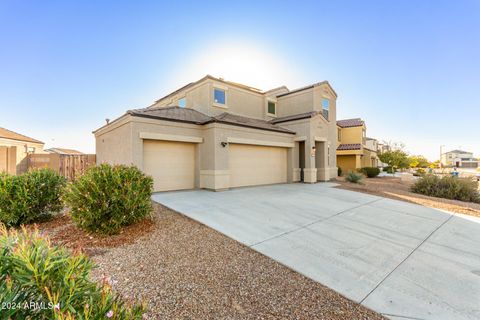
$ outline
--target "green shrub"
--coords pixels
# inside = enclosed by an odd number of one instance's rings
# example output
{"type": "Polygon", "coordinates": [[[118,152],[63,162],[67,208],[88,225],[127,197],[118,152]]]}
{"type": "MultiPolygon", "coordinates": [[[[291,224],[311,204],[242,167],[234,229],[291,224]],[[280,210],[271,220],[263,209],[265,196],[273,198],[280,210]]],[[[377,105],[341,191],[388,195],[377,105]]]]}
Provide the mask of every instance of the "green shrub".
{"type": "Polygon", "coordinates": [[[141,319],[145,307],[139,304],[127,305],[116,295],[112,292],[109,283],[105,280],[100,286],[90,279],[90,273],[93,265],[89,258],[82,254],[72,254],[64,248],[52,246],[47,238],[40,236],[36,230],[30,233],[25,230],[19,231],[12,229],[8,232],[4,225],[0,225],[0,300],[4,306],[15,306],[15,308],[10,307],[1,309],[1,319],[106,319],[106,313],[113,314],[112,319],[141,319]]]}
{"type": "Polygon", "coordinates": [[[425,169],[421,168],[420,168],[416,170],[415,171],[413,174],[413,176],[417,176],[418,177],[424,176],[426,173],[425,169]]]}
{"type": "Polygon", "coordinates": [[[152,206],[150,197],[153,187],[153,181],[151,177],[146,177],[137,167],[120,165],[114,166],[106,164],[89,168],[85,174],[70,184],[65,199],[71,210],[72,217],[78,226],[86,230],[106,234],[115,234],[123,227],[138,221],[152,212],[152,206]]]}
{"type": "Polygon", "coordinates": [[[387,167],[383,167],[383,171],[388,173],[391,174],[392,174],[396,172],[395,168],[394,168],[391,166],[385,166],[387,167]]]}
{"type": "Polygon", "coordinates": [[[369,178],[373,178],[379,175],[380,171],[380,169],[375,167],[364,167],[359,170],[360,172],[369,178]]]}
{"type": "Polygon", "coordinates": [[[53,213],[60,211],[63,207],[61,198],[66,182],[65,178],[61,176],[51,169],[40,169],[30,171],[22,175],[16,176],[4,174],[0,174],[0,222],[8,226],[16,226],[27,223],[35,222],[48,217],[53,213]]]}
{"type": "Polygon", "coordinates": [[[441,178],[432,174],[428,174],[417,180],[411,188],[411,191],[417,193],[435,197],[480,203],[480,194],[478,190],[478,182],[465,178],[460,178],[449,176],[445,176],[441,178]]]}
{"type": "Polygon", "coordinates": [[[350,172],[346,177],[346,180],[352,183],[359,183],[363,178],[363,176],[354,172],[350,172]]]}
{"type": "Polygon", "coordinates": [[[341,167],[338,167],[338,175],[339,177],[342,176],[343,172],[341,167]]]}

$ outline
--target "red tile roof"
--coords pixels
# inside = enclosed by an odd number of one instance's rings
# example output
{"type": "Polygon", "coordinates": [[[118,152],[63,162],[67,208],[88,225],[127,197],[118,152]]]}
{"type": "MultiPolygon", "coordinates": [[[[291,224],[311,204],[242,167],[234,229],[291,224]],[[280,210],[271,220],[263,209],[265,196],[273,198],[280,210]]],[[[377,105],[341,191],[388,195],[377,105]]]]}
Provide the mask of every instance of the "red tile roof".
{"type": "Polygon", "coordinates": [[[337,149],[338,150],[361,150],[361,144],[357,143],[358,144],[340,144],[337,149]]]}
{"type": "Polygon", "coordinates": [[[343,128],[354,127],[358,126],[362,126],[364,125],[364,121],[360,118],[355,118],[353,119],[338,120],[337,122],[337,125],[343,128]]]}

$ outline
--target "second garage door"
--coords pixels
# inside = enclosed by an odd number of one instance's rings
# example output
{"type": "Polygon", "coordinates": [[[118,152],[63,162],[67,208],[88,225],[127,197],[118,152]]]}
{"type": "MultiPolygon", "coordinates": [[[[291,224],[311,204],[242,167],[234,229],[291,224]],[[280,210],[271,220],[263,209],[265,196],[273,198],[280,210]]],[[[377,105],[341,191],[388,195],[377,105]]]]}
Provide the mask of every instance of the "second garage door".
{"type": "Polygon", "coordinates": [[[258,185],[268,184],[283,183],[287,183],[287,148],[237,144],[229,144],[230,186],[234,187],[258,185]]]}
{"type": "Polygon", "coordinates": [[[188,189],[193,189],[195,182],[195,144],[191,143],[176,142],[149,140],[144,140],[143,149],[143,167],[145,173],[153,177],[154,181],[154,191],[162,191],[188,189]]]}

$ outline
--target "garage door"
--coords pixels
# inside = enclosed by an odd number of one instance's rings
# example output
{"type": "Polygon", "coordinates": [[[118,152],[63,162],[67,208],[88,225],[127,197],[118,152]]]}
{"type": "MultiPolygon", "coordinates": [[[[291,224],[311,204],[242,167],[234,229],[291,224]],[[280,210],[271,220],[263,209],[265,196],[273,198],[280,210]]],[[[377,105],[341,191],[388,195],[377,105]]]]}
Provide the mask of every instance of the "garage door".
{"type": "Polygon", "coordinates": [[[283,183],[287,182],[287,148],[235,144],[230,144],[229,149],[230,183],[231,187],[249,186],[266,184],[283,183]]]}
{"type": "Polygon", "coordinates": [[[145,173],[153,177],[154,181],[154,191],[162,191],[173,190],[190,189],[194,189],[195,169],[195,144],[191,143],[176,142],[149,140],[144,140],[143,151],[143,167],[145,173]]]}

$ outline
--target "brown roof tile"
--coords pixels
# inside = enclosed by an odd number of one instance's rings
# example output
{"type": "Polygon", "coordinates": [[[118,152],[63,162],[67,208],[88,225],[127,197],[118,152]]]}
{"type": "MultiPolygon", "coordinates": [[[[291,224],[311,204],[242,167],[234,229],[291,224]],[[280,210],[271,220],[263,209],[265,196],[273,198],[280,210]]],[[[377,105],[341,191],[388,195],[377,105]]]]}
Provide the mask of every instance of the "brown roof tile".
{"type": "Polygon", "coordinates": [[[357,143],[359,144],[340,144],[337,148],[337,150],[341,151],[344,150],[361,150],[361,144],[357,143]]]}
{"type": "Polygon", "coordinates": [[[215,122],[235,125],[265,130],[287,133],[294,134],[295,132],[271,123],[267,121],[241,116],[235,115],[228,113],[223,113],[215,117],[211,117],[193,109],[185,108],[181,108],[177,106],[161,108],[150,108],[130,110],[126,113],[137,116],[172,121],[176,121],[196,124],[201,125],[215,122]]]}
{"type": "Polygon", "coordinates": [[[278,117],[269,121],[273,124],[278,123],[285,122],[303,119],[312,117],[318,114],[318,112],[316,111],[312,111],[310,112],[304,113],[286,116],[282,117],[278,117]]]}
{"type": "Polygon", "coordinates": [[[0,127],[0,138],[22,141],[28,142],[39,143],[43,144],[43,142],[29,137],[15,132],[4,128],[0,127]]]}
{"type": "Polygon", "coordinates": [[[76,155],[81,155],[85,153],[83,153],[79,151],[71,149],[59,148],[50,148],[43,150],[46,152],[59,154],[76,155]]]}
{"type": "Polygon", "coordinates": [[[290,130],[271,123],[267,121],[256,119],[235,115],[228,113],[223,113],[218,116],[214,117],[213,122],[225,123],[230,124],[253,128],[266,130],[286,133],[295,134],[295,132],[290,130]]]}
{"type": "Polygon", "coordinates": [[[362,126],[364,125],[364,121],[360,118],[355,118],[353,119],[338,120],[337,122],[337,125],[343,128],[354,127],[358,126],[362,126]]]}
{"type": "Polygon", "coordinates": [[[196,124],[203,124],[208,122],[212,120],[212,118],[198,111],[192,109],[173,106],[174,107],[156,108],[148,108],[132,110],[127,111],[127,113],[136,116],[138,116],[159,119],[174,121],[184,122],[196,124]]]}

